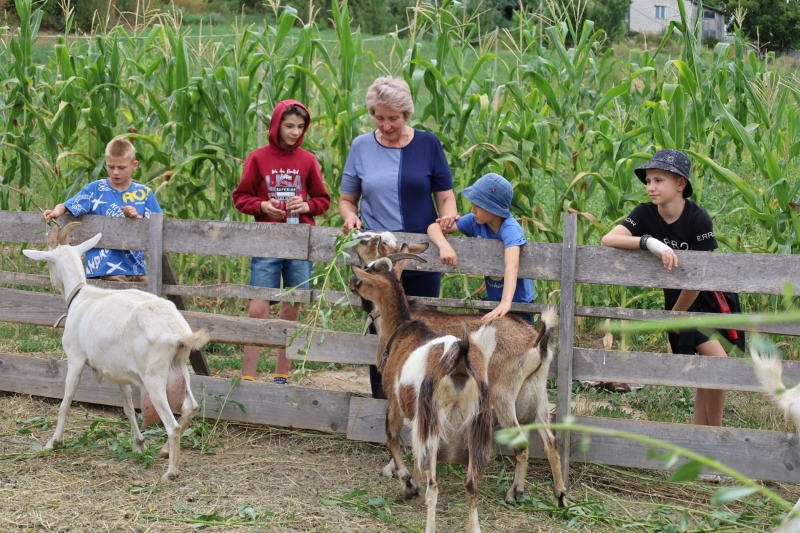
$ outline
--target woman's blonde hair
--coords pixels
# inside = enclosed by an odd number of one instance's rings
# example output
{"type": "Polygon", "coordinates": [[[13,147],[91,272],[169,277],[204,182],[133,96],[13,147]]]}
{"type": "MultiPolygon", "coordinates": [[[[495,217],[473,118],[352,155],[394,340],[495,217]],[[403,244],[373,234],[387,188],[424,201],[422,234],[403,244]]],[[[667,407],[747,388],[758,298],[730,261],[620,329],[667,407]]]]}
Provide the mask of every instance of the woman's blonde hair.
{"type": "Polygon", "coordinates": [[[410,119],[414,112],[414,106],[409,86],[403,79],[386,76],[376,79],[367,91],[366,98],[366,104],[370,115],[374,117],[376,107],[379,106],[391,108],[399,112],[403,113],[405,120],[410,119]]]}

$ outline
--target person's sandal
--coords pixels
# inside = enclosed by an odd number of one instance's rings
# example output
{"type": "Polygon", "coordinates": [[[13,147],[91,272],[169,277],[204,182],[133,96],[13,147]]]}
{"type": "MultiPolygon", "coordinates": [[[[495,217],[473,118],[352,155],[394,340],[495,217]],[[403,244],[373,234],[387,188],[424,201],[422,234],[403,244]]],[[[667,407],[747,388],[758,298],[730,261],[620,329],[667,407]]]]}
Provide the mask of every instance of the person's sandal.
{"type": "Polygon", "coordinates": [[[242,376],[241,379],[243,381],[249,381],[254,382],[255,380],[254,376],[242,376]]]}
{"type": "Polygon", "coordinates": [[[285,385],[287,384],[288,376],[287,374],[275,374],[274,376],[273,383],[276,384],[285,385]]]}

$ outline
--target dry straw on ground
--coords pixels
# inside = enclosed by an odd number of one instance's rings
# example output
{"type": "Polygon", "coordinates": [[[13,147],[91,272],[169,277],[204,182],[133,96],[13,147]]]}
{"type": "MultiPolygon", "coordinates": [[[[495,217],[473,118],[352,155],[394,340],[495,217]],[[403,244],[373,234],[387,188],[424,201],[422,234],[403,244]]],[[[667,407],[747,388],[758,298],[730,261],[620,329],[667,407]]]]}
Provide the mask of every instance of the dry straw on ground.
{"type": "MultiPolygon", "coordinates": [[[[45,442],[54,428],[32,428],[30,434],[18,433],[25,421],[38,416],[54,422],[58,405],[57,401],[5,394],[0,397],[0,531],[62,531],[66,532],[131,531],[136,532],[185,531],[204,524],[211,530],[341,532],[421,531],[424,527],[424,498],[402,501],[397,480],[379,479],[378,472],[388,459],[384,447],[352,442],[340,437],[264,427],[233,425],[221,427],[216,454],[204,454],[184,447],[180,479],[172,483],[159,483],[166,462],[157,458],[151,468],[134,458],[122,458],[102,440],[97,447],[79,446],[49,454],[37,454],[32,445],[45,442]],[[364,491],[348,501],[341,501],[349,492],[364,491]]],[[[660,473],[575,465],[572,469],[571,495],[574,502],[595,501],[608,508],[608,517],[640,517],[643,522],[656,506],[666,504],[714,511],[708,502],[716,486],[700,483],[668,484],[660,473]]],[[[552,502],[546,462],[532,461],[528,490],[534,504],[514,509],[502,504],[506,474],[514,469],[508,458],[495,459],[482,483],[480,510],[484,531],[565,531],[568,520],[532,510],[552,502]]],[[[440,472],[439,523],[442,531],[460,531],[467,520],[461,476],[458,469],[442,465],[440,472]]],[[[75,404],[69,418],[65,437],[67,441],[86,435],[95,421],[123,425],[119,409],[75,404]]],[[[619,528],[603,520],[585,521],[584,527],[593,531],[611,531],[619,528]]],[[[787,499],[796,499],[797,487],[780,487],[787,499]]]]}

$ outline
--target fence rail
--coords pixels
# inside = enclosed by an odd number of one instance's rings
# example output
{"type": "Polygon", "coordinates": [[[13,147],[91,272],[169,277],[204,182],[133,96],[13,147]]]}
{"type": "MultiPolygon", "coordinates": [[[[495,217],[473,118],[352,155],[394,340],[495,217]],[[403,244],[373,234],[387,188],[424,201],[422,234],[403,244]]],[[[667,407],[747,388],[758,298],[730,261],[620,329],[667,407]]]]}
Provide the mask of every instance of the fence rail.
{"type": "MultiPolygon", "coordinates": [[[[585,283],[777,294],[783,294],[785,283],[800,280],[800,257],[782,255],[678,252],[681,267],[667,272],[646,253],[577,245],[576,216],[565,217],[564,244],[530,243],[523,247],[519,276],[561,282],[559,358],[550,370],[558,385],[556,418],[563,421],[571,412],[571,384],[573,380],[617,381],[659,385],[757,391],[757,381],[747,360],[574,348],[574,316],[657,321],[696,313],[575,306],[575,283],[585,283]]],[[[166,252],[236,256],[269,256],[325,262],[333,260],[333,243],[339,229],[270,224],[164,220],[159,215],[147,220],[84,216],[73,234],[73,243],[103,232],[101,247],[148,250],[149,284],[92,283],[110,288],[134,287],[175,298],[190,296],[253,298],[296,302],[337,301],[347,294],[315,290],[286,292],[233,284],[182,286],[169,276],[169,264],[159,260],[166,252]]],[[[299,387],[279,391],[264,383],[238,383],[230,398],[247,406],[247,416],[225,409],[223,418],[348,434],[348,438],[383,442],[385,406],[381,401],[299,387]],[[277,407],[274,415],[269,411],[273,401],[277,407]],[[313,408],[303,411],[306,400],[313,408]]],[[[720,459],[754,478],[800,482],[800,445],[796,434],[731,428],[706,428],[676,424],[583,417],[582,424],[618,428],[659,438],[720,459]]],[[[182,311],[192,328],[207,328],[213,342],[268,346],[286,346],[289,358],[352,364],[374,363],[377,344],[375,337],[332,331],[316,331],[305,352],[307,331],[291,342],[300,325],[294,321],[264,320],[182,311]]],[[[0,354],[0,390],[56,397],[63,395],[64,363],[0,354]]],[[[653,468],[663,467],[640,444],[594,436],[586,452],[577,433],[559,439],[565,468],[572,461],[597,461],[609,464],[653,468]]],[[[64,309],[63,296],[0,287],[0,321],[51,326],[64,309]]],[[[501,243],[456,237],[450,240],[459,255],[462,274],[503,275],[501,243]]],[[[45,245],[44,227],[38,213],[0,212],[0,241],[45,245]]],[[[78,400],[119,405],[117,387],[86,382],[79,388],[78,400]]],[[[17,272],[0,272],[0,285],[49,287],[49,277],[17,272]]],[[[452,299],[411,298],[421,303],[450,307],[492,308],[493,304],[452,299]]],[[[756,325],[746,329],[788,335],[800,335],[800,324],[756,325]]],[[[453,272],[439,262],[435,248],[423,254],[428,263],[408,265],[410,269],[453,272]]],[[[198,376],[192,386],[228,392],[229,381],[198,376]]],[[[800,382],[800,363],[786,362],[783,371],[788,378],[800,382]]],[[[513,309],[540,312],[546,306],[539,304],[515,304],[513,309]]],[[[399,237],[409,243],[425,241],[425,235],[404,234],[399,237]]],[[[535,443],[530,450],[535,457],[545,456],[535,443]]],[[[353,305],[361,303],[357,297],[348,296],[353,305]]],[[[800,294],[800,284],[793,285],[794,294],[800,294]]]]}

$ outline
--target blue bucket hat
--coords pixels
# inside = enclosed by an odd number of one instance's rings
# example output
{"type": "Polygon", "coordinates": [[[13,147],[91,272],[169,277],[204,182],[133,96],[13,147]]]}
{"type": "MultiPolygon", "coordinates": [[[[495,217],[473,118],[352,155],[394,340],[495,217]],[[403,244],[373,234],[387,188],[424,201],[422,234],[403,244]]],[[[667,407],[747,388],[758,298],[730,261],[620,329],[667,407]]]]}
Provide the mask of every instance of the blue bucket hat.
{"type": "Polygon", "coordinates": [[[483,209],[504,219],[512,216],[509,208],[513,198],[513,189],[510,183],[506,179],[499,175],[494,173],[490,173],[483,176],[471,186],[464,189],[461,193],[475,205],[483,209]]]}
{"type": "Polygon", "coordinates": [[[692,196],[693,192],[693,188],[690,181],[691,163],[688,157],[682,152],[672,149],[660,149],[649,162],[634,170],[635,174],[642,182],[646,184],[646,169],[659,169],[668,171],[683,177],[686,179],[686,186],[683,191],[683,198],[688,198],[692,196]]]}

